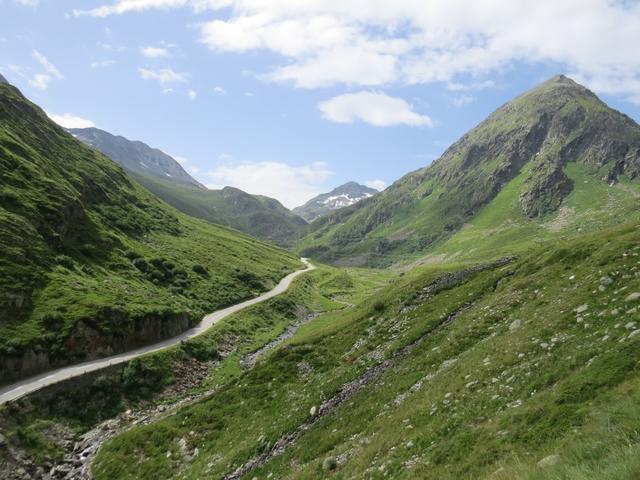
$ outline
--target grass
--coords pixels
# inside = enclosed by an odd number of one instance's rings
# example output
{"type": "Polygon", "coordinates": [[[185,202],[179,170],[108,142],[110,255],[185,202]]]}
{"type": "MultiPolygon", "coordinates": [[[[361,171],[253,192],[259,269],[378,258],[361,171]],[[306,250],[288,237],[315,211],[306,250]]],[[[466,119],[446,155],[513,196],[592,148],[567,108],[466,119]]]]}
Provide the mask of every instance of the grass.
{"type": "Polygon", "coordinates": [[[132,174],[140,183],[163,200],[177,209],[191,216],[236,229],[258,238],[278,245],[290,247],[294,244],[306,224],[304,220],[292,213],[274,199],[257,195],[251,195],[231,187],[227,187],[221,190],[207,190],[179,185],[173,182],[139,174],[132,174]]]}
{"type": "Polygon", "coordinates": [[[0,87],[0,165],[0,273],[0,383],[84,358],[103,355],[176,334],[198,321],[203,314],[252,296],[273,286],[281,277],[302,266],[294,255],[241,233],[189,217],[166,205],[128,177],[120,167],[105,157],[80,143],[48,119],[44,112],[24,98],[14,87],[3,83],[0,87]]]}
{"type": "Polygon", "coordinates": [[[535,248],[510,265],[477,274],[427,300],[419,299],[423,288],[443,273],[437,267],[425,267],[406,274],[351,309],[328,312],[300,329],[295,336],[251,371],[244,373],[213,396],[153,425],[133,429],[103,447],[93,469],[98,478],[150,478],[161,473],[166,478],[218,478],[231,471],[310,418],[310,409],[338,392],[341,386],[417,339],[424,340],[372,384],[306,430],[293,448],[249,474],[246,478],[353,478],[483,478],[502,467],[508,478],[574,478],[596,478],[633,479],[637,470],[637,395],[640,336],[630,336],[633,321],[640,321],[637,303],[626,299],[631,292],[640,291],[640,239],[636,222],[624,226],[535,248]],[[552,453],[560,456],[559,465],[544,470],[535,464],[552,453]],[[452,312],[464,306],[468,308],[445,329],[433,330],[452,312]],[[184,437],[189,453],[198,447],[198,456],[185,458],[177,443],[184,437]],[[336,469],[322,469],[327,458],[336,460],[336,469]],[[612,282],[600,289],[604,275],[612,282]],[[135,465],[124,460],[136,457],[135,465]]]}
{"type": "Polygon", "coordinates": [[[555,77],[503,106],[454,144],[433,164],[404,176],[379,195],[312,222],[296,248],[306,256],[344,266],[364,265],[387,267],[400,261],[412,262],[425,255],[449,257],[455,254],[474,260],[508,251],[524,251],[533,242],[571,233],[584,222],[583,231],[616,224],[637,211],[638,189],[638,165],[628,161],[619,173],[614,165],[623,165],[622,154],[609,148],[614,143],[631,148],[640,141],[640,127],[627,117],[609,108],[589,91],[565,78],[555,77]],[[621,180],[621,185],[609,188],[611,180],[621,180]],[[634,176],[635,180],[627,182],[625,175],[634,176]],[[546,225],[556,217],[555,224],[546,225]]]}

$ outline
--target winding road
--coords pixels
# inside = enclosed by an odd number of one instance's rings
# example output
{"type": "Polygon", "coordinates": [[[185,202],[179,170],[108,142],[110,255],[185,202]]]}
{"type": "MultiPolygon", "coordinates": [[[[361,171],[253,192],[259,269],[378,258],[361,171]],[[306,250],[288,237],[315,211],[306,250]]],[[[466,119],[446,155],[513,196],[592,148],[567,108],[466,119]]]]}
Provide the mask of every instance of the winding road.
{"type": "Polygon", "coordinates": [[[197,336],[203,333],[216,323],[232,314],[251,306],[265,301],[286,291],[294,279],[300,275],[316,268],[307,258],[300,258],[306,267],[290,274],[285,277],[271,290],[259,296],[206,315],[199,324],[177,336],[157,343],[112,356],[89,361],[79,364],[65,367],[22,380],[13,384],[0,387],[0,404],[15,400],[21,397],[45,387],[65,380],[131,360],[137,357],[173,346],[183,341],[197,336]]]}

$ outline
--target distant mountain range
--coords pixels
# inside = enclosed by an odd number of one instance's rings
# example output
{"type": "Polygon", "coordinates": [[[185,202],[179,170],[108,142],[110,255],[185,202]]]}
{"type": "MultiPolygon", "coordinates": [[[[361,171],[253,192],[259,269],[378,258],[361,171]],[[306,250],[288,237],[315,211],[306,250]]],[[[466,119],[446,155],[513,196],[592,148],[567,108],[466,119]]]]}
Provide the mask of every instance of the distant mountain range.
{"type": "Polygon", "coordinates": [[[292,246],[306,224],[305,220],[292,213],[277,200],[264,196],[252,195],[232,187],[226,187],[221,190],[209,190],[190,176],[175,159],[158,149],[153,148],[140,141],[133,141],[96,128],[68,129],[75,137],[108,156],[127,170],[140,183],[150,191],[172,206],[185,213],[211,222],[237,229],[261,239],[283,246],[292,246]]]}
{"type": "Polygon", "coordinates": [[[362,200],[373,196],[379,193],[376,189],[368,187],[352,181],[344,184],[327,193],[321,194],[313,198],[303,205],[293,209],[293,212],[297,214],[309,222],[321,217],[335,210],[353,205],[362,200]]]}
{"type": "Polygon", "coordinates": [[[191,186],[203,189],[207,188],[190,176],[174,158],[160,150],[149,146],[141,141],[133,141],[121,136],[117,136],[105,131],[93,127],[80,129],[68,129],[71,134],[85,143],[105,154],[128,170],[143,175],[147,175],[171,181],[177,184],[191,186]]]}

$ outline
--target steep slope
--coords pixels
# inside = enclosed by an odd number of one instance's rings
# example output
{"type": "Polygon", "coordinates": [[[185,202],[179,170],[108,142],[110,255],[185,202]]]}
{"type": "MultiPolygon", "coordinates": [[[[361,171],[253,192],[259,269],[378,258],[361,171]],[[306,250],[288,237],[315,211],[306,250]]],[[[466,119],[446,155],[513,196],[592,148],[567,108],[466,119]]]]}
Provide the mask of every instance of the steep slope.
{"type": "Polygon", "coordinates": [[[299,215],[309,222],[328,214],[334,210],[353,205],[362,200],[373,196],[379,193],[377,190],[357,183],[352,181],[335,188],[330,192],[319,195],[313,198],[303,205],[293,209],[293,212],[299,215]]]}
{"type": "Polygon", "coordinates": [[[276,200],[266,197],[248,194],[238,189],[227,187],[222,190],[208,190],[187,174],[179,163],[169,156],[138,141],[131,141],[121,136],[115,136],[105,131],[94,128],[68,130],[77,138],[106,155],[126,169],[142,185],[157,196],[175,208],[189,215],[239,230],[261,239],[283,246],[292,246],[299,236],[302,229],[306,224],[304,220],[293,214],[276,200]]]}
{"type": "MultiPolygon", "coordinates": [[[[309,235],[300,243],[300,249],[309,255],[334,262],[358,264],[389,264],[403,257],[411,257],[438,246],[485,210],[486,215],[495,217],[505,213],[503,221],[517,221],[526,226],[538,226],[553,219],[563,206],[575,209],[594,208],[608,216],[610,206],[599,185],[616,187],[625,205],[634,203],[637,181],[627,190],[626,182],[640,176],[640,127],[628,117],[608,107],[591,92],[564,76],[558,76],[504,105],[453,145],[433,165],[406,175],[379,195],[333,213],[312,223],[309,235]],[[592,206],[566,204],[575,190],[577,178],[594,184],[592,206]],[[505,189],[510,189],[508,203],[493,203],[505,189]]],[[[568,221],[561,230],[576,229],[576,222],[568,221]]]]}
{"type": "Polygon", "coordinates": [[[135,178],[145,187],[163,200],[184,213],[215,223],[233,228],[278,245],[290,247],[294,244],[307,224],[302,218],[294,214],[275,199],[263,196],[249,194],[239,189],[231,187],[226,187],[220,190],[199,189],[177,185],[170,181],[148,176],[133,174],[135,178]]]}
{"type": "Polygon", "coordinates": [[[128,177],[120,167],[101,154],[87,147],[49,120],[42,110],[25,99],[17,89],[7,84],[0,84],[0,383],[58,365],[120,351],[176,334],[193,324],[207,311],[255,295],[301,264],[289,253],[236,232],[188,217],[165,205],[128,177]]]}
{"type": "Polygon", "coordinates": [[[68,129],[72,135],[101,152],[128,170],[140,174],[169,180],[177,184],[190,186],[204,189],[205,187],[191,177],[175,159],[158,149],[153,148],[140,141],[132,141],[120,136],[116,136],[106,131],[95,128],[84,128],[82,129],[68,129]]]}
{"type": "MultiPolygon", "coordinates": [[[[266,478],[297,479],[349,478],[456,479],[531,479],[630,480],[638,478],[640,445],[638,426],[640,398],[640,223],[636,221],[566,241],[547,242],[519,257],[474,266],[419,269],[402,277],[354,307],[326,313],[304,326],[289,340],[255,365],[228,379],[228,369],[214,370],[207,383],[222,386],[195,404],[180,407],[149,425],[135,426],[105,445],[91,468],[97,479],[207,478],[234,479],[266,478]]],[[[314,297],[282,298],[314,308],[314,297]]],[[[349,273],[339,283],[348,291],[349,273]]]]}

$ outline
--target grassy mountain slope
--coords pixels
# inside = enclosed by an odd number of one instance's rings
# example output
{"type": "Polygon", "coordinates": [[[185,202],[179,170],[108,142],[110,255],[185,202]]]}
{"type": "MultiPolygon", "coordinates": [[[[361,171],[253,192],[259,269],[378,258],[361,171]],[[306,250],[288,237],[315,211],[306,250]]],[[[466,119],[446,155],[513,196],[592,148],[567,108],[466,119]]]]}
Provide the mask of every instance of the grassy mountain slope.
{"type": "Polygon", "coordinates": [[[247,194],[241,190],[231,187],[226,187],[220,190],[212,190],[198,189],[181,186],[169,181],[148,176],[136,175],[133,176],[146,188],[177,209],[192,216],[215,223],[231,227],[261,239],[283,246],[292,246],[306,225],[305,221],[300,217],[292,213],[276,200],[268,197],[247,194]]]}
{"type": "Polygon", "coordinates": [[[92,127],[84,128],[69,129],[69,132],[77,138],[101,152],[129,171],[162,179],[168,179],[177,184],[202,189],[206,188],[191,177],[175,159],[158,149],[153,148],[140,141],[132,141],[121,136],[117,136],[103,130],[92,127]]]}
{"type": "Polygon", "coordinates": [[[268,287],[301,264],[291,254],[236,232],[188,217],[167,206],[128,177],[120,167],[101,154],[85,146],[48,119],[44,112],[24,98],[16,88],[0,83],[0,291],[0,382],[80,359],[104,355],[175,334],[197,321],[203,313],[250,296],[268,287]]]}
{"type": "Polygon", "coordinates": [[[637,430],[640,377],[640,223],[633,223],[535,247],[517,259],[473,268],[458,266],[423,267],[398,278],[396,282],[350,309],[330,312],[301,327],[293,338],[235,381],[223,385],[214,395],[150,425],[132,428],[102,448],[92,470],[98,479],[191,478],[402,478],[635,479],[640,473],[640,437],[637,430]]]}
{"type": "MultiPolygon", "coordinates": [[[[330,261],[349,264],[388,264],[402,257],[414,257],[441,244],[475,218],[508,187],[512,188],[510,207],[515,207],[514,220],[526,220],[532,228],[545,223],[563,207],[576,208],[565,204],[576,186],[571,172],[603,185],[611,185],[640,177],[640,127],[628,117],[609,108],[590,91],[565,77],[559,75],[503,106],[454,144],[434,164],[405,176],[379,195],[333,213],[312,223],[309,234],[300,242],[300,250],[311,256],[330,261]]],[[[618,192],[628,200],[636,194],[619,187],[618,192]]],[[[498,216],[505,205],[499,200],[494,206],[498,212],[486,215],[498,216]]],[[[592,200],[603,206],[607,200],[598,196],[592,200]]]]}

